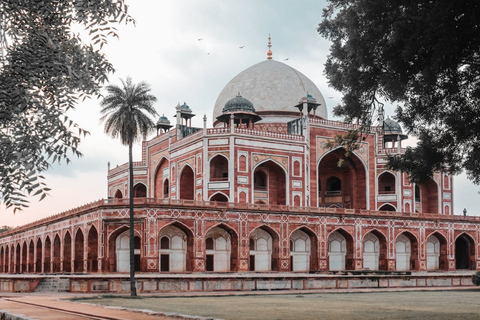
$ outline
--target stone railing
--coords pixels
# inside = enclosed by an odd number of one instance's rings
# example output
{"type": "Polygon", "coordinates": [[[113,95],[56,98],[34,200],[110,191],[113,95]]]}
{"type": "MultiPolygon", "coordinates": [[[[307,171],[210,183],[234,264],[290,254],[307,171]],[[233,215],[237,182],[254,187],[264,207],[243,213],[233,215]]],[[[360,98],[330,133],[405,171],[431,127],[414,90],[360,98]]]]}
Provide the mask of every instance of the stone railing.
{"type": "MultiPolygon", "coordinates": [[[[350,130],[355,129],[362,129],[361,125],[354,124],[342,122],[341,121],[329,120],[314,118],[309,118],[309,122],[313,124],[319,124],[329,126],[333,126],[338,128],[342,128],[350,130]]],[[[383,131],[381,127],[377,126],[371,126],[368,131],[373,132],[381,132],[383,131]]]]}
{"type": "Polygon", "coordinates": [[[406,148],[400,148],[400,153],[398,148],[380,148],[379,151],[380,154],[402,154],[406,152],[406,148]]]}
{"type": "MultiPolygon", "coordinates": [[[[286,140],[301,141],[305,140],[304,136],[298,135],[294,135],[283,133],[278,133],[266,131],[254,130],[242,128],[234,128],[234,134],[244,134],[254,136],[258,136],[286,140]]],[[[230,134],[232,130],[228,127],[223,127],[219,128],[213,128],[207,129],[207,135],[224,134],[230,134]]]]}
{"type": "Polygon", "coordinates": [[[299,135],[288,134],[282,133],[277,133],[265,131],[251,130],[249,129],[235,128],[235,133],[238,134],[243,134],[267,137],[285,140],[304,141],[306,137],[299,135]]]}
{"type": "Polygon", "coordinates": [[[207,129],[207,135],[222,134],[230,133],[231,131],[232,130],[228,127],[218,127],[216,128],[211,128],[207,129]]]}

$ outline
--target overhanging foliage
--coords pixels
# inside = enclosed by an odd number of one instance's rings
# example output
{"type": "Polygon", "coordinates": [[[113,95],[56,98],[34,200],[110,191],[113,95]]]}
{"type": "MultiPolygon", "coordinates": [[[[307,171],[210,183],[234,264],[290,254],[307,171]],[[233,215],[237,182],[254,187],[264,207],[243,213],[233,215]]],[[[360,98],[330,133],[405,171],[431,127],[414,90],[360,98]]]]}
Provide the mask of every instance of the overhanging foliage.
{"type": "Polygon", "coordinates": [[[113,68],[101,51],[108,37],[117,36],[115,28],[111,25],[124,21],[128,22],[133,20],[127,15],[127,7],[123,0],[94,0],[90,1],[48,0],[1,0],[0,6],[0,199],[7,207],[14,207],[15,211],[28,206],[27,196],[39,196],[42,200],[50,189],[46,187],[42,173],[54,162],[70,162],[71,156],[81,156],[78,147],[81,137],[88,133],[66,116],[65,112],[74,107],[78,101],[99,93],[100,88],[113,68]],[[81,35],[72,31],[73,26],[82,26],[86,33],[81,35]]]}
{"type": "Polygon", "coordinates": [[[318,29],[321,35],[332,41],[330,52],[325,68],[329,83],[344,94],[343,105],[335,109],[336,113],[349,121],[356,119],[368,127],[375,109],[379,107],[379,99],[398,104],[396,116],[406,130],[421,140],[417,148],[410,148],[406,154],[392,159],[390,166],[394,169],[408,172],[414,181],[421,181],[432,175],[433,170],[444,170],[455,174],[464,168],[474,183],[480,183],[480,22],[480,2],[473,0],[458,1],[454,2],[445,0],[433,1],[361,0],[354,1],[330,0],[318,29]]]}

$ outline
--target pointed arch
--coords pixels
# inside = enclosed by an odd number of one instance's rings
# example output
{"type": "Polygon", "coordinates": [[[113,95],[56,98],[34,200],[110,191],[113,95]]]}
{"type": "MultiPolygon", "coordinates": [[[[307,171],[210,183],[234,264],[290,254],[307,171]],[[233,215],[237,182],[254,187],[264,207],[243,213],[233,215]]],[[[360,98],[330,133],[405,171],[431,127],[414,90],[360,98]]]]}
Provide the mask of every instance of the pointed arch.
{"type": "Polygon", "coordinates": [[[376,229],[372,229],[367,232],[363,237],[363,266],[365,269],[376,270],[387,270],[388,266],[387,259],[387,245],[386,236],[380,231],[376,229]]]}
{"type": "Polygon", "coordinates": [[[42,267],[43,251],[43,247],[41,238],[38,238],[36,244],[36,262],[35,260],[36,266],[36,273],[44,272],[43,271],[42,267]]]}
{"type": "MultiPolygon", "coordinates": [[[[130,257],[129,253],[130,247],[129,236],[130,228],[126,225],[122,225],[112,232],[108,238],[108,270],[111,272],[128,272],[130,269],[130,257]]],[[[135,271],[141,271],[141,234],[136,230],[134,230],[134,255],[135,271]]]]}
{"type": "Polygon", "coordinates": [[[84,237],[83,232],[81,228],[78,228],[76,232],[74,244],[74,272],[84,272],[84,237]]]}
{"type": "Polygon", "coordinates": [[[117,189],[114,195],[114,198],[117,199],[122,199],[123,197],[122,191],[119,189],[117,189]]]}
{"type": "Polygon", "coordinates": [[[15,270],[14,272],[16,273],[20,273],[21,271],[21,247],[20,243],[17,243],[15,247],[16,248],[15,253],[15,262],[14,264],[15,270]]]}
{"type": "Polygon", "coordinates": [[[9,244],[5,244],[5,273],[10,273],[10,267],[11,261],[10,263],[11,256],[10,258],[11,249],[9,244]]]}
{"type": "Polygon", "coordinates": [[[369,186],[367,176],[368,169],[363,159],[354,152],[349,156],[345,158],[345,150],[340,147],[332,150],[326,153],[319,158],[317,164],[317,168],[318,206],[325,207],[329,207],[336,205],[343,208],[368,209],[368,202],[369,186]],[[340,180],[341,184],[340,189],[338,187],[328,190],[327,179],[331,178],[333,175],[340,180]],[[338,166],[340,159],[342,164],[338,166]]]}
{"type": "Polygon", "coordinates": [[[61,243],[59,234],[57,233],[54,238],[53,245],[53,261],[52,259],[53,265],[52,263],[53,267],[52,273],[56,273],[60,272],[61,268],[60,263],[61,265],[61,243]]]}
{"type": "Polygon", "coordinates": [[[97,229],[94,224],[93,226],[92,224],[88,233],[87,244],[87,252],[88,250],[87,259],[87,272],[98,272],[98,233],[97,229]]]}
{"type": "Polygon", "coordinates": [[[378,208],[378,211],[389,211],[396,212],[397,210],[395,206],[389,203],[385,203],[387,204],[384,204],[378,208]]]}
{"type": "Polygon", "coordinates": [[[253,229],[249,234],[250,248],[250,271],[278,271],[279,269],[280,236],[274,229],[264,224],[253,229]]]}
{"type": "Polygon", "coordinates": [[[254,187],[252,190],[252,202],[256,204],[259,200],[272,205],[285,205],[289,204],[288,193],[289,195],[289,184],[288,179],[289,175],[285,168],[279,163],[276,160],[269,158],[258,163],[252,170],[252,180],[254,183],[254,187]]]}
{"type": "Polygon", "coordinates": [[[399,271],[418,270],[419,266],[418,259],[419,252],[418,251],[418,240],[416,236],[408,231],[403,232],[398,234],[395,239],[396,266],[396,270],[399,271]]]}
{"type": "Polygon", "coordinates": [[[328,256],[329,270],[335,271],[344,270],[351,270],[354,268],[353,255],[353,236],[349,232],[342,228],[337,228],[328,234],[328,256]]]}
{"type": "Polygon", "coordinates": [[[300,226],[291,232],[289,237],[291,262],[291,270],[294,271],[305,272],[314,271],[318,269],[317,261],[318,243],[318,239],[314,231],[306,226],[300,226]]]}
{"type": "Polygon", "coordinates": [[[169,167],[169,159],[164,156],[162,156],[155,170],[153,179],[154,183],[154,197],[159,199],[164,198],[168,198],[170,190],[169,189],[169,180],[170,176],[169,167]]]}
{"type": "Polygon", "coordinates": [[[192,167],[188,164],[185,164],[179,174],[179,199],[194,200],[195,180],[194,171],[192,167]]]}
{"type": "Polygon", "coordinates": [[[456,269],[458,270],[462,269],[473,270],[475,269],[475,242],[473,238],[467,233],[463,232],[456,237],[455,242],[455,253],[456,269]]]}
{"type": "Polygon", "coordinates": [[[51,256],[52,258],[51,249],[51,241],[49,236],[47,235],[45,239],[44,246],[44,265],[43,272],[47,273],[51,273],[52,272],[51,267],[51,256]]]}
{"type": "Polygon", "coordinates": [[[440,187],[435,179],[429,178],[427,182],[415,185],[419,187],[418,191],[420,195],[417,203],[417,190],[415,190],[416,196],[415,196],[417,208],[416,208],[418,212],[438,214],[441,207],[439,204],[440,187]]]}
{"type": "Polygon", "coordinates": [[[378,270],[388,270],[387,251],[388,246],[387,242],[387,238],[384,233],[377,229],[373,229],[366,232],[363,237],[363,266],[365,269],[378,270]],[[376,239],[379,243],[374,243],[376,239]],[[368,244],[367,241],[372,241],[368,244]]]}
{"type": "Polygon", "coordinates": [[[205,240],[207,245],[211,242],[213,246],[209,250],[209,246],[207,246],[206,255],[206,264],[207,266],[206,271],[238,271],[238,234],[233,228],[223,223],[219,223],[214,225],[207,230],[205,240]]]}
{"type": "Polygon", "coordinates": [[[220,153],[213,155],[209,160],[210,174],[210,181],[228,181],[229,175],[229,159],[224,155],[220,153]]]}
{"type": "Polygon", "coordinates": [[[448,244],[446,237],[439,232],[435,231],[426,236],[426,247],[427,267],[427,271],[442,270],[448,270],[447,244],[448,244]]]}
{"type": "Polygon", "coordinates": [[[228,196],[224,193],[220,191],[219,191],[215,193],[210,197],[209,201],[225,202],[229,202],[229,200],[228,196]]]}
{"type": "Polygon", "coordinates": [[[177,272],[192,271],[193,267],[193,254],[194,238],[192,230],[184,224],[178,221],[174,221],[161,228],[158,234],[159,244],[159,255],[160,263],[159,272],[177,272]]]}
{"type": "Polygon", "coordinates": [[[35,261],[34,252],[34,244],[33,239],[30,239],[30,242],[28,243],[27,256],[28,254],[27,263],[27,269],[29,273],[33,273],[34,271],[34,265],[35,261]]]}
{"type": "Polygon", "coordinates": [[[27,244],[25,240],[24,239],[21,249],[21,265],[20,272],[22,273],[26,273],[27,271],[27,244]]]}
{"type": "Polygon", "coordinates": [[[134,186],[133,194],[134,198],[143,198],[147,197],[147,189],[146,185],[142,182],[137,182],[134,186]]]}
{"type": "Polygon", "coordinates": [[[63,271],[66,272],[71,272],[72,270],[72,263],[71,265],[72,257],[72,239],[69,231],[67,230],[65,233],[64,237],[63,258],[63,271]]]}
{"type": "Polygon", "coordinates": [[[3,244],[0,248],[0,273],[5,273],[5,252],[3,244]]]}
{"type": "Polygon", "coordinates": [[[396,192],[396,175],[392,172],[388,170],[386,170],[379,174],[377,179],[378,183],[378,194],[395,194],[396,192]]]}

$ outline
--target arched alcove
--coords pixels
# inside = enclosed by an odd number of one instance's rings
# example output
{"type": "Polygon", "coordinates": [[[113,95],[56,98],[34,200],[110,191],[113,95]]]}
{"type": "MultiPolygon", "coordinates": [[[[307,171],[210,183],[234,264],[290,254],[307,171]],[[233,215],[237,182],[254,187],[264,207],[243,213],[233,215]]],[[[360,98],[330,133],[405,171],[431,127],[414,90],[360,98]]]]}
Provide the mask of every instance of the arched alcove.
{"type": "Polygon", "coordinates": [[[179,193],[180,199],[193,200],[194,200],[194,190],[195,186],[194,179],[194,174],[193,170],[190,166],[186,165],[183,169],[180,175],[180,188],[179,193]]]}
{"type": "Polygon", "coordinates": [[[90,272],[97,272],[98,270],[98,233],[96,228],[92,225],[89,231],[88,235],[87,248],[88,252],[87,257],[87,271],[90,272]]]}
{"type": "Polygon", "coordinates": [[[135,184],[133,192],[134,194],[134,198],[145,198],[147,194],[147,190],[146,186],[142,183],[139,183],[135,184]]]}
{"type": "Polygon", "coordinates": [[[396,179],[394,175],[392,173],[388,172],[383,172],[378,178],[378,193],[381,194],[395,194],[396,190],[396,179]]]}
{"type": "Polygon", "coordinates": [[[228,202],[228,200],[227,196],[220,192],[216,192],[210,199],[210,201],[224,202],[228,202]]]}
{"type": "Polygon", "coordinates": [[[475,269],[475,243],[473,239],[467,234],[463,232],[455,241],[455,252],[456,268],[457,270],[462,269],[466,269],[471,270],[475,269]]]}
{"type": "Polygon", "coordinates": [[[262,201],[269,204],[276,205],[286,205],[286,175],[284,170],[278,164],[270,160],[259,164],[254,170],[253,179],[254,177],[254,197],[253,202],[262,201]]]}
{"type": "Polygon", "coordinates": [[[69,231],[68,230],[65,234],[64,239],[64,244],[63,251],[64,249],[63,258],[63,271],[66,272],[71,272],[72,270],[71,262],[72,258],[72,239],[69,231]]]}
{"type": "Polygon", "coordinates": [[[338,148],[324,155],[319,162],[317,167],[318,177],[318,206],[327,207],[337,206],[342,208],[367,209],[366,193],[367,187],[366,170],[362,160],[353,153],[346,157],[344,149],[338,148]]]}
{"type": "Polygon", "coordinates": [[[215,155],[210,161],[210,181],[227,181],[228,179],[229,174],[228,165],[228,160],[225,156],[221,155],[215,155]]]}

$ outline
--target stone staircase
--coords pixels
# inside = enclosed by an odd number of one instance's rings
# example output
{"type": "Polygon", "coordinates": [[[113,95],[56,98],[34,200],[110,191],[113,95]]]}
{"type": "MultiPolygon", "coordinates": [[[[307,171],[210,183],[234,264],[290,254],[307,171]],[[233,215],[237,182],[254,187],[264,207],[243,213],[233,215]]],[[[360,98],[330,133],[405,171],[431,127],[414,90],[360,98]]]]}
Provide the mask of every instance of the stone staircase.
{"type": "Polygon", "coordinates": [[[50,278],[45,278],[41,280],[41,281],[35,289],[34,292],[45,292],[43,293],[52,292],[69,292],[70,290],[70,281],[68,278],[62,277],[48,277],[50,278]]]}

